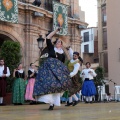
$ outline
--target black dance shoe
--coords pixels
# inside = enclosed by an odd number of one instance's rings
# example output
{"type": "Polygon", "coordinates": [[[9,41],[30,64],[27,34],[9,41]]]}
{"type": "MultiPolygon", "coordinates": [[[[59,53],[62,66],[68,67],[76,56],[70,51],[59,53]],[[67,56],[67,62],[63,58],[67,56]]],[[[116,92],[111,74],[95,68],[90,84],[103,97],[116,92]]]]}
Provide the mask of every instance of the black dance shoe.
{"type": "Polygon", "coordinates": [[[86,104],[90,102],[86,101],[85,101],[86,104]]]}
{"type": "Polygon", "coordinates": [[[90,101],[90,105],[91,104],[94,102],[90,101]]]}
{"type": "Polygon", "coordinates": [[[50,106],[48,110],[53,110],[54,106],[55,105],[51,106],[50,106]]]}
{"type": "Polygon", "coordinates": [[[4,103],[0,103],[0,106],[6,106],[6,104],[4,103]]]}
{"type": "Polygon", "coordinates": [[[30,105],[36,105],[38,103],[36,101],[32,101],[31,103],[30,101],[30,105]]]}
{"type": "Polygon", "coordinates": [[[69,106],[73,105],[73,102],[69,103],[68,103],[64,106],[69,106]]]}
{"type": "Polygon", "coordinates": [[[73,104],[73,106],[76,106],[79,102],[80,101],[75,101],[73,104]]]}

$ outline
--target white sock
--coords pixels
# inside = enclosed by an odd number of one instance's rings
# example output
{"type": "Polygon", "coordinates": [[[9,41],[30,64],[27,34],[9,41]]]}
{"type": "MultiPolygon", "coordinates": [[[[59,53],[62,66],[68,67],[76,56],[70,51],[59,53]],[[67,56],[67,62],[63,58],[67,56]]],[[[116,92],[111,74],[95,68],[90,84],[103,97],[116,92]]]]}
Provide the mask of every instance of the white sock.
{"type": "Polygon", "coordinates": [[[69,97],[69,103],[72,103],[72,97],[73,96],[69,97]]]}
{"type": "Polygon", "coordinates": [[[92,100],[92,96],[90,96],[89,99],[90,103],[92,100]]]}
{"type": "Polygon", "coordinates": [[[85,96],[87,97],[85,97],[87,102],[89,101],[89,97],[85,96]]]}
{"type": "Polygon", "coordinates": [[[53,106],[53,104],[50,104],[50,106],[53,106]]]}
{"type": "Polygon", "coordinates": [[[75,94],[71,96],[76,100],[74,101],[78,101],[78,98],[75,94]]]}
{"type": "Polygon", "coordinates": [[[82,96],[82,101],[86,100],[86,96],[82,96]]]}

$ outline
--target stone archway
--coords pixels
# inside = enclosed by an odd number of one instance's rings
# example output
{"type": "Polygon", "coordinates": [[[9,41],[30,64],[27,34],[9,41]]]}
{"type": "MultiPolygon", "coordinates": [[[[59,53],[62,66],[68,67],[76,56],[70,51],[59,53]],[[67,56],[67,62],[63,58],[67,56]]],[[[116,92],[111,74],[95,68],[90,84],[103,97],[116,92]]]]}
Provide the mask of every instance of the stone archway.
{"type": "Polygon", "coordinates": [[[16,31],[11,28],[7,26],[4,26],[0,27],[0,35],[4,35],[14,41],[16,41],[20,42],[22,49],[24,49],[24,42],[22,38],[16,31]]]}
{"type": "Polygon", "coordinates": [[[21,51],[23,58],[22,59],[24,65],[25,62],[25,58],[24,60],[25,53],[24,46],[24,42],[22,38],[16,31],[11,28],[7,26],[2,25],[2,27],[0,27],[0,45],[6,40],[18,41],[20,43],[21,47],[21,51]]]}

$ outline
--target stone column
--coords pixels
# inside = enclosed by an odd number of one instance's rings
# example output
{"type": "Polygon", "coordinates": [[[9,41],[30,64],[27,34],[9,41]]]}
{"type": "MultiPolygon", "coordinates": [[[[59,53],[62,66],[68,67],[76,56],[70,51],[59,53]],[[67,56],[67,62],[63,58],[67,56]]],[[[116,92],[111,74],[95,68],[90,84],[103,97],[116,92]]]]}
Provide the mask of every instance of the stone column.
{"type": "Polygon", "coordinates": [[[71,40],[71,45],[74,51],[76,51],[80,53],[80,47],[81,41],[80,30],[78,29],[76,24],[73,24],[71,28],[72,29],[71,40]]]}
{"type": "Polygon", "coordinates": [[[102,1],[100,0],[98,0],[98,4],[97,2],[98,6],[97,4],[98,8],[98,43],[99,47],[98,45],[99,58],[99,62],[100,66],[103,66],[103,61],[104,63],[103,58],[103,35],[102,32],[103,32],[102,28],[103,30],[102,25],[102,18],[101,7],[102,1]]]}

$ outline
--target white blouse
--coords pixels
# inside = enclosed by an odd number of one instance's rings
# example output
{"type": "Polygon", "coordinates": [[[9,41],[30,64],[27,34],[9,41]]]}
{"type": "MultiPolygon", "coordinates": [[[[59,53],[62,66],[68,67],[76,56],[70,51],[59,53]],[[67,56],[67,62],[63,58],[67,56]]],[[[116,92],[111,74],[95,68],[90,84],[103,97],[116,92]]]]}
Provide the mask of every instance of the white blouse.
{"type": "MultiPolygon", "coordinates": [[[[3,74],[4,66],[5,65],[1,66],[0,67],[0,77],[2,77],[4,73],[3,74]]],[[[10,75],[10,71],[8,67],[7,68],[7,72],[6,77],[9,77],[10,75]]]]}
{"type": "Polygon", "coordinates": [[[82,77],[84,81],[86,79],[84,78],[89,78],[89,80],[92,80],[94,76],[95,78],[97,74],[96,74],[94,70],[90,68],[87,68],[83,70],[82,71],[80,75],[80,77],[82,77]],[[91,73],[88,72],[92,71],[91,72],[91,73]]]}
{"type": "MultiPolygon", "coordinates": [[[[80,69],[80,65],[81,64],[78,63],[74,64],[74,68],[72,72],[70,74],[71,78],[72,77],[77,74],[79,69],[80,69]]],[[[78,61],[78,59],[74,60],[73,59],[73,52],[72,48],[69,48],[69,54],[71,59],[70,62],[72,63],[76,61],[78,61]]]]}
{"type": "Polygon", "coordinates": [[[60,53],[58,54],[63,54],[64,52],[61,48],[59,49],[55,47],[54,48],[55,52],[60,53]]]}
{"type": "Polygon", "coordinates": [[[69,54],[71,59],[73,59],[73,52],[72,48],[69,48],[69,54]]]}

